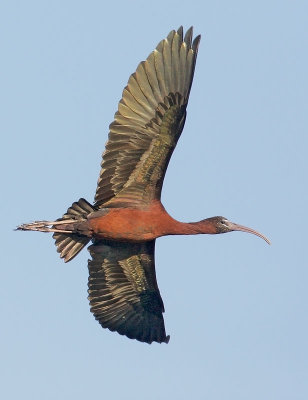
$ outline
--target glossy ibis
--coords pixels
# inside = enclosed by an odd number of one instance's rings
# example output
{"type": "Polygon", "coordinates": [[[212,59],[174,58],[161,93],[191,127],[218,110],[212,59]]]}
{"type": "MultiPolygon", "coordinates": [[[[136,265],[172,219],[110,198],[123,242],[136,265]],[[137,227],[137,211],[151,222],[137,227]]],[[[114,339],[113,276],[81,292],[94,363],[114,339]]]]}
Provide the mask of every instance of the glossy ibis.
{"type": "Polygon", "coordinates": [[[16,229],[46,232],[52,232],[60,256],[66,262],[70,261],[92,240],[92,244],[88,249],[92,258],[88,263],[89,272],[88,291],[91,310],[95,317],[103,327],[143,342],[168,342],[170,336],[166,336],[163,317],[164,307],[156,279],[154,260],[155,238],[166,235],[217,234],[235,231],[242,231],[254,234],[269,242],[266,237],[254,230],[231,222],[223,217],[214,217],[191,223],[178,222],[167,213],[160,201],[164,176],[170,159],[184,126],[186,115],[186,110],[193,78],[200,36],[195,37],[192,41],[192,27],[184,34],[181,26],[177,31],[172,31],[138,67],[130,77],[110,128],[109,137],[103,156],[94,205],[82,199],[72,204],[62,218],[55,221],[41,221],[21,225],[16,229]]]}

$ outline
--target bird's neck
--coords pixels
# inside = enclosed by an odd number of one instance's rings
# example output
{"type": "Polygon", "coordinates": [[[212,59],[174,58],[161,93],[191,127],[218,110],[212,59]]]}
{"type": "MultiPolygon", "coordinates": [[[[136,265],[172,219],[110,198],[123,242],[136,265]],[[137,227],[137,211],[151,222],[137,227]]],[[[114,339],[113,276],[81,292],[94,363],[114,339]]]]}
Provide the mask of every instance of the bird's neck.
{"type": "Polygon", "coordinates": [[[170,225],[169,223],[167,235],[184,235],[207,234],[216,234],[217,230],[210,218],[209,220],[205,219],[197,222],[188,222],[190,223],[180,222],[174,219],[170,225]]]}
{"type": "Polygon", "coordinates": [[[207,234],[217,234],[217,229],[213,222],[213,218],[206,219],[196,222],[181,222],[176,220],[169,215],[163,206],[160,201],[154,201],[148,209],[147,211],[150,212],[151,217],[149,223],[149,224],[153,226],[155,231],[156,237],[168,235],[184,235],[207,234]]]}

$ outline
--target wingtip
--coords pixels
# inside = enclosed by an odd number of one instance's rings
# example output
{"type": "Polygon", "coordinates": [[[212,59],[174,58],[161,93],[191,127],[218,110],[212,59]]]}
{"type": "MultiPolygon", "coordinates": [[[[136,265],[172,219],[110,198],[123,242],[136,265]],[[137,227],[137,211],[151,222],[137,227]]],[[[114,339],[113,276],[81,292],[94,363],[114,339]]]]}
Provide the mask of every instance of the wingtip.
{"type": "Polygon", "coordinates": [[[170,335],[167,335],[164,341],[164,343],[168,344],[170,339],[170,335]]]}
{"type": "Polygon", "coordinates": [[[163,343],[168,344],[170,340],[170,335],[165,336],[163,339],[146,340],[141,340],[137,338],[133,338],[136,339],[138,341],[145,343],[151,344],[154,343],[162,344],[163,343]]]}
{"type": "Polygon", "coordinates": [[[181,39],[182,42],[183,38],[183,26],[181,25],[177,30],[177,32],[181,39]]]}
{"type": "Polygon", "coordinates": [[[188,47],[189,49],[191,46],[193,34],[193,26],[191,26],[186,32],[184,37],[184,41],[188,47]]]}

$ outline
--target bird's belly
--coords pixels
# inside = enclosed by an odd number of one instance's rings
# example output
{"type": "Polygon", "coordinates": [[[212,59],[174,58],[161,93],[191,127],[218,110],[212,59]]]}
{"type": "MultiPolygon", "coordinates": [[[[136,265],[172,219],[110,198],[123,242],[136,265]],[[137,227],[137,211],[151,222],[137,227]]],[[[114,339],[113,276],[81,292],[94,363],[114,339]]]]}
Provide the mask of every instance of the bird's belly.
{"type": "Polygon", "coordinates": [[[145,241],[154,239],[161,235],[159,227],[159,220],[157,217],[147,210],[127,209],[121,209],[113,208],[115,209],[110,209],[103,215],[95,217],[95,213],[89,218],[88,222],[93,233],[93,236],[97,238],[103,238],[111,240],[130,241],[145,241]]]}

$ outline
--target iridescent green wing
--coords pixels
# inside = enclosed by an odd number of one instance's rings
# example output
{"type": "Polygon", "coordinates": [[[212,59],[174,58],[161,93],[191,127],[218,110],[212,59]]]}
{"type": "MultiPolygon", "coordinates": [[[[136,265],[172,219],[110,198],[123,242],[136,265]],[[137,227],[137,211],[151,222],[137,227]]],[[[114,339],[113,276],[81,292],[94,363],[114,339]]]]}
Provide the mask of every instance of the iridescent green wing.
{"type": "Polygon", "coordinates": [[[131,206],[135,204],[139,206],[160,198],[163,181],[168,163],[184,126],[186,114],[186,109],[193,78],[200,36],[197,36],[192,42],[192,27],[187,31],[184,37],[182,27],[177,31],[172,31],[166,39],[162,40],[145,61],[140,63],[135,73],[131,75],[125,88],[114,119],[110,126],[109,138],[103,157],[94,204],[99,207],[107,203],[109,207],[128,204],[131,206]]]}

